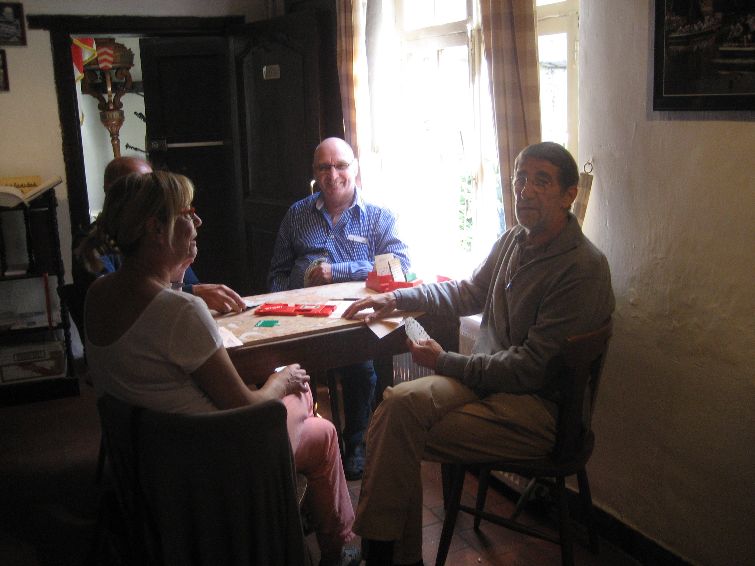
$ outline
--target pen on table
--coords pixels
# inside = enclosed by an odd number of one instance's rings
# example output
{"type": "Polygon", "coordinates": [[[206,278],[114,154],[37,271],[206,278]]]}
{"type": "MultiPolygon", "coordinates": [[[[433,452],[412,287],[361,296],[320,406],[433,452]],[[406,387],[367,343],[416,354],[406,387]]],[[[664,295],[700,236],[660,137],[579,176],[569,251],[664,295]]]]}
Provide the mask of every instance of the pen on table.
{"type": "Polygon", "coordinates": [[[347,297],[343,298],[331,298],[327,300],[338,301],[355,301],[359,300],[359,298],[351,297],[347,297]]]}

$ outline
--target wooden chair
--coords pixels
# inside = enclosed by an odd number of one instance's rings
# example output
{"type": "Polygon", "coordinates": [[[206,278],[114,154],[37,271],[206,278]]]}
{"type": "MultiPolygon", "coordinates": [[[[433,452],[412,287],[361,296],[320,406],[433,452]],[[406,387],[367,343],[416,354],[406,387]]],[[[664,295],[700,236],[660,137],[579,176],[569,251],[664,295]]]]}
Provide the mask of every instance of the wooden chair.
{"type": "Polygon", "coordinates": [[[168,414],[135,407],[106,395],[97,402],[120,509],[125,518],[131,556],[125,557],[125,564],[197,565],[300,565],[308,563],[297,499],[292,455],[286,427],[286,409],[280,401],[271,401],[250,407],[197,415],[168,414]]]}
{"type": "Polygon", "coordinates": [[[595,332],[567,338],[560,355],[549,364],[549,371],[555,372],[560,388],[559,412],[555,448],[549,456],[539,460],[505,461],[468,464],[442,464],[446,513],[435,566],[442,566],[446,560],[458,512],[463,511],[475,516],[475,529],[479,528],[480,520],[483,519],[525,534],[560,544],[563,566],[573,565],[572,536],[565,479],[573,475],[577,475],[580,501],[584,509],[592,550],[597,552],[597,537],[592,524],[592,502],[585,466],[593,451],[594,435],[591,429],[591,418],[612,327],[610,322],[595,332]],[[494,470],[508,472],[531,478],[530,484],[522,495],[512,516],[507,518],[485,512],[484,507],[489,474],[494,470]],[[543,531],[520,523],[515,520],[537,482],[548,479],[558,508],[559,538],[543,531]],[[475,508],[460,504],[465,472],[473,468],[479,469],[480,484],[475,508]]]}

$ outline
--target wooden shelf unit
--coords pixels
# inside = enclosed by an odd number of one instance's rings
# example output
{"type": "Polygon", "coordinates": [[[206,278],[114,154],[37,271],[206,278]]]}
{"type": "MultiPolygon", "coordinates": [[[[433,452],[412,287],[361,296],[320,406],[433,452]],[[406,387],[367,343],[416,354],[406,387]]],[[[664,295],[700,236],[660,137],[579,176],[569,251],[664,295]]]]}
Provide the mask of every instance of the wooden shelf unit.
{"type": "MultiPolygon", "coordinates": [[[[65,272],[61,251],[57,217],[57,200],[54,188],[50,188],[31,201],[28,206],[21,204],[14,207],[0,207],[0,294],[4,286],[15,285],[14,289],[33,302],[41,293],[41,304],[34,304],[34,316],[17,312],[0,324],[0,405],[14,404],[63,396],[78,394],[78,381],[74,373],[69,314],[67,306],[60,298],[65,272]],[[21,218],[25,232],[26,262],[21,266],[9,265],[6,237],[21,218]]],[[[1,308],[10,314],[7,304],[2,304],[1,308]]]]}

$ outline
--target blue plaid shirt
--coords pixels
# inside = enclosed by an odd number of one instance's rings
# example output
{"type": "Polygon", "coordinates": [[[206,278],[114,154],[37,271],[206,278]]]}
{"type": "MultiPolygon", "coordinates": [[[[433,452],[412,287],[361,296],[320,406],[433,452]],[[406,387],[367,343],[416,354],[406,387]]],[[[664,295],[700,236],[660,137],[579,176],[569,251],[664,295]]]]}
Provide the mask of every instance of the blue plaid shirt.
{"type": "Polygon", "coordinates": [[[332,265],[333,283],[366,279],[373,267],[375,255],[391,253],[398,257],[405,272],[410,268],[406,245],[397,237],[395,217],[389,210],[363,202],[357,188],[354,203],[344,211],[335,226],[319,192],[293,204],[286,213],[279,229],[268,278],[268,285],[273,292],[304,287],[304,273],[314,260],[323,258],[332,265]]]}

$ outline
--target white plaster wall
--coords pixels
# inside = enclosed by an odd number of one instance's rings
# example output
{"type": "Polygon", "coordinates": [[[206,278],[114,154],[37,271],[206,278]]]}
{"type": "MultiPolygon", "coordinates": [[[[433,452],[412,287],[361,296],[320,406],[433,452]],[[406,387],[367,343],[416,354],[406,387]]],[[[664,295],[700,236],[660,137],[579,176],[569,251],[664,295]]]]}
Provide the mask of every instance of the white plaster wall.
{"type": "Polygon", "coordinates": [[[608,255],[617,299],[615,330],[595,418],[598,445],[589,467],[596,503],[646,535],[697,564],[755,564],[752,515],[755,502],[755,355],[754,214],[755,210],[755,112],[724,113],[652,112],[653,2],[649,0],[582,0],[580,8],[580,163],[592,158],[596,174],[584,231],[608,255]]]}
{"type": "MultiPolygon", "coordinates": [[[[39,174],[42,178],[58,174],[65,181],[57,189],[59,226],[66,270],[66,279],[70,281],[71,264],[70,257],[71,240],[64,166],[50,43],[48,31],[27,30],[27,47],[2,46],[6,50],[10,92],[0,92],[0,176],[39,174]]],[[[26,15],[54,14],[77,15],[182,16],[216,17],[233,15],[245,17],[248,22],[281,13],[283,0],[162,0],[158,2],[150,0],[26,0],[22,3],[26,15]]],[[[95,122],[96,107],[86,113],[90,122],[95,122]]]]}

